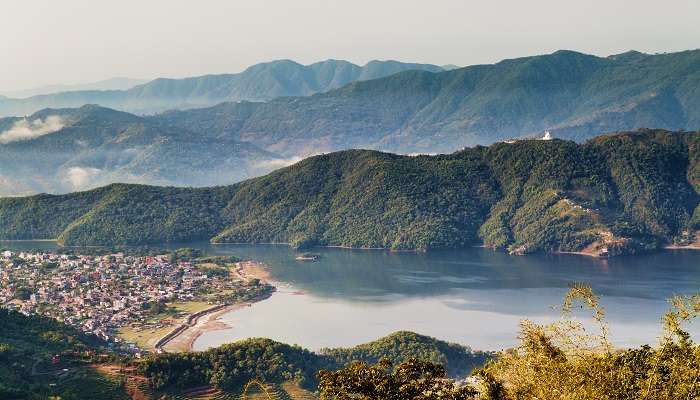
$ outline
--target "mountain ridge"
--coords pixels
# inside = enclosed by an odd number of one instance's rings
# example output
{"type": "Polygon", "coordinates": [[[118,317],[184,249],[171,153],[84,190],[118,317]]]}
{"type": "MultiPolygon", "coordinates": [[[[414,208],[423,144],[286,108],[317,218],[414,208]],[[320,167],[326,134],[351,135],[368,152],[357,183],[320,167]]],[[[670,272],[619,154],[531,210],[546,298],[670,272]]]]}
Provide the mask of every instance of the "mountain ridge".
{"type": "Polygon", "coordinates": [[[688,241],[700,228],[700,132],[674,133],[655,129],[636,132],[601,136],[582,144],[560,140],[527,140],[511,144],[501,143],[486,147],[478,146],[447,155],[411,157],[368,150],[351,150],[312,157],[291,166],[233,185],[197,189],[116,184],[89,191],[58,196],[50,195],[0,199],[0,239],[56,239],[67,245],[137,244],[199,240],[241,243],[288,243],[301,247],[320,245],[387,248],[397,250],[429,250],[483,244],[517,253],[575,251],[616,255],[652,250],[670,243],[688,241]]]}
{"type": "Polygon", "coordinates": [[[86,90],[126,90],[146,82],[146,80],[123,77],[114,77],[93,82],[73,84],[57,84],[40,86],[26,89],[3,92],[0,98],[6,98],[22,99],[39,95],[48,95],[62,92],[86,90]]]}
{"type": "Polygon", "coordinates": [[[700,125],[700,54],[700,50],[659,55],[642,55],[640,59],[625,57],[603,58],[570,51],[560,51],[547,55],[505,60],[495,64],[473,66],[434,74],[418,71],[407,71],[371,81],[357,81],[338,89],[305,97],[276,99],[263,103],[225,103],[209,108],[169,112],[157,117],[171,124],[187,126],[191,128],[224,130],[230,135],[282,154],[310,153],[312,149],[331,151],[360,147],[403,153],[428,152],[451,152],[464,146],[483,145],[510,138],[540,136],[547,130],[560,137],[583,141],[598,132],[622,131],[648,127],[676,130],[696,130],[700,125]]]}
{"type": "MultiPolygon", "coordinates": [[[[0,160],[5,167],[0,173],[0,196],[43,192],[62,193],[120,182],[183,186],[226,185],[288,165],[310,155],[359,148],[406,154],[451,153],[461,148],[519,138],[542,137],[547,130],[554,137],[583,141],[598,133],[633,130],[645,127],[692,132],[700,127],[700,50],[654,55],[630,52],[604,58],[571,51],[506,60],[495,64],[473,66],[437,73],[412,69],[378,79],[358,80],[336,89],[299,97],[286,97],[285,89],[309,94],[319,87],[307,85],[315,79],[323,85],[333,85],[347,78],[348,69],[357,77],[359,67],[333,59],[305,67],[290,60],[252,67],[251,77],[259,70],[269,78],[271,66],[286,71],[290,67],[299,73],[281,73],[285,79],[274,79],[279,97],[263,102],[224,102],[211,107],[168,111],[150,116],[135,116],[131,123],[99,121],[99,115],[113,116],[105,107],[80,129],[97,132],[103,141],[85,148],[86,140],[73,141],[69,156],[52,153],[45,135],[68,138],[75,132],[70,120],[57,120],[50,110],[43,110],[27,118],[0,118],[0,160]]],[[[195,80],[189,83],[184,93],[210,93],[213,87],[229,97],[231,88],[217,83],[212,86],[195,80]]],[[[242,88],[260,94],[260,86],[242,88]]],[[[157,91],[167,93],[168,81],[157,91]]],[[[389,60],[383,66],[395,65],[389,60]]],[[[66,110],[60,113],[80,113],[66,110]]]]}
{"type": "Polygon", "coordinates": [[[383,61],[373,60],[362,66],[339,60],[327,60],[304,66],[291,60],[276,60],[251,66],[239,73],[229,74],[212,74],[178,79],[166,78],[159,78],[137,85],[125,90],[75,90],[49,94],[38,95],[22,99],[6,98],[0,99],[0,116],[19,116],[31,114],[45,108],[79,107],[86,104],[99,104],[103,106],[139,114],[148,114],[178,108],[189,108],[210,106],[225,101],[265,101],[282,96],[304,96],[340,87],[355,80],[373,79],[409,69],[422,69],[436,72],[443,71],[441,67],[428,64],[404,63],[391,60],[383,61]]]}

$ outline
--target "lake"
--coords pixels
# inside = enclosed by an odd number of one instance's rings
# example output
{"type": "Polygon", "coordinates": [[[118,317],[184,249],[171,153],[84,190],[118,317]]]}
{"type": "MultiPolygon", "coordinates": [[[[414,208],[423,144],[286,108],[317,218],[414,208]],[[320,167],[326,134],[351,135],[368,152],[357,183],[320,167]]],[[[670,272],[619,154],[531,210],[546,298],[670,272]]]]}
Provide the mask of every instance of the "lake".
{"type": "MultiPolygon", "coordinates": [[[[204,333],[194,345],[199,350],[248,337],[264,337],[312,349],[354,345],[373,340],[398,330],[408,330],[467,345],[477,349],[496,350],[517,344],[518,322],[525,318],[540,322],[554,321],[560,313],[557,309],[570,284],[579,282],[590,284],[601,298],[611,330],[613,342],[619,346],[633,346],[656,341],[660,333],[660,318],[668,308],[667,298],[677,294],[691,294],[700,291],[700,251],[684,250],[662,252],[649,255],[602,259],[571,255],[543,255],[513,256],[483,248],[423,253],[398,253],[375,250],[317,249],[322,258],[315,262],[296,261],[294,251],[286,246],[266,245],[211,245],[207,243],[191,243],[186,246],[201,248],[210,254],[231,254],[260,261],[268,266],[279,290],[269,299],[223,315],[222,319],[231,329],[204,333]]],[[[27,248],[52,248],[53,244],[45,242],[0,242],[0,247],[27,248]]],[[[700,328],[698,324],[689,329],[698,339],[700,328]]]]}

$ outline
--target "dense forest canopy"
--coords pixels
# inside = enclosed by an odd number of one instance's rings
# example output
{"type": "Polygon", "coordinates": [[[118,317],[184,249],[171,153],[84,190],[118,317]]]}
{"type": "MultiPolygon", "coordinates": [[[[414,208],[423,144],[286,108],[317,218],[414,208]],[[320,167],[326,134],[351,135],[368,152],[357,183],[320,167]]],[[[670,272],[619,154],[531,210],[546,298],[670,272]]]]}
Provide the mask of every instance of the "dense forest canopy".
{"type": "Polygon", "coordinates": [[[249,339],[227,344],[201,352],[157,355],[146,358],[140,365],[141,372],[150,379],[154,387],[159,389],[171,387],[184,388],[210,384],[228,390],[239,388],[252,379],[278,383],[292,380],[309,389],[314,389],[318,384],[318,371],[325,369],[336,370],[356,361],[374,363],[381,359],[394,360],[397,364],[415,357],[439,365],[447,371],[446,376],[459,377],[469,374],[473,369],[482,366],[493,354],[473,350],[464,346],[409,332],[398,332],[376,341],[350,348],[326,349],[318,354],[296,346],[292,346],[267,339],[249,339]]]}
{"type": "Polygon", "coordinates": [[[282,242],[297,246],[330,245],[425,250],[483,244],[520,253],[543,251],[584,251],[614,255],[655,249],[666,244],[693,241],[700,222],[700,132],[690,133],[644,130],[597,137],[583,144],[560,140],[528,140],[470,148],[448,155],[426,156],[404,156],[365,150],[350,150],[313,157],[267,175],[229,186],[195,189],[116,184],[85,192],[59,196],[44,195],[0,199],[0,239],[56,239],[68,245],[140,244],[208,239],[217,242],[282,242]]]}

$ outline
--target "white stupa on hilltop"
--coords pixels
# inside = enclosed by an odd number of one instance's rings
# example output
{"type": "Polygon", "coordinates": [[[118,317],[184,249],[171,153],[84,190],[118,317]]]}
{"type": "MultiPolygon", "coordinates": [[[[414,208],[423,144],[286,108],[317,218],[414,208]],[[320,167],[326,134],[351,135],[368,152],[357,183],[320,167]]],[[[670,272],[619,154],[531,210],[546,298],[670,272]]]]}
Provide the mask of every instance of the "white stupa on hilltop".
{"type": "Polygon", "coordinates": [[[539,140],[552,140],[553,138],[553,137],[550,132],[551,131],[546,130],[544,133],[544,136],[539,140]]]}

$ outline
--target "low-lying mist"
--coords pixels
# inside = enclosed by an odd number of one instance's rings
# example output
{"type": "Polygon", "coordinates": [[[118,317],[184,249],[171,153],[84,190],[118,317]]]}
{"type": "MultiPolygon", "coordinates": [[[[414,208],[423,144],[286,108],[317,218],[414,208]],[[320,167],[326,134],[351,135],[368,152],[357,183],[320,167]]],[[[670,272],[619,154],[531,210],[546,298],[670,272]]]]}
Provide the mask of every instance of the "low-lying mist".
{"type": "Polygon", "coordinates": [[[30,140],[59,131],[65,126],[63,118],[57,115],[52,115],[43,119],[39,118],[32,120],[25,118],[15,122],[11,128],[0,133],[0,144],[7,144],[12,142],[30,140]]]}

